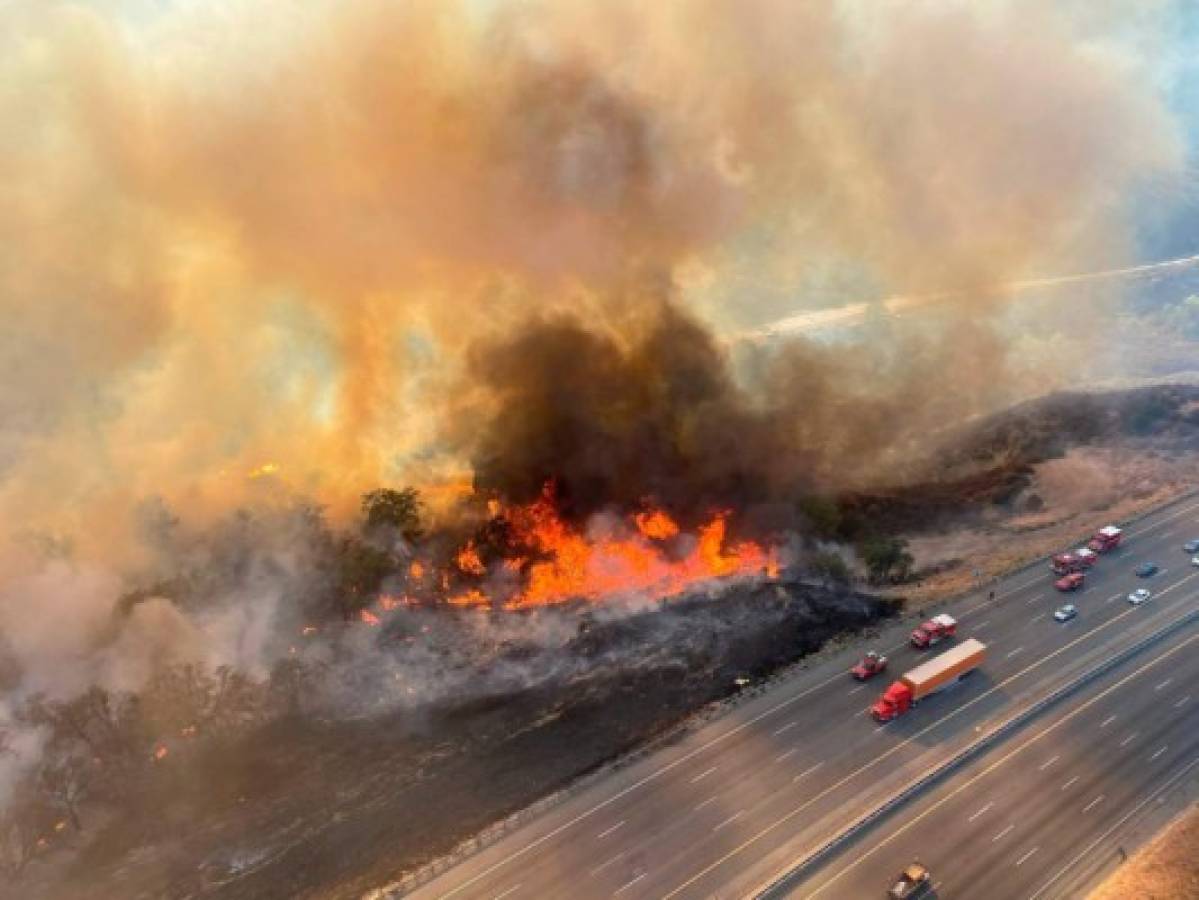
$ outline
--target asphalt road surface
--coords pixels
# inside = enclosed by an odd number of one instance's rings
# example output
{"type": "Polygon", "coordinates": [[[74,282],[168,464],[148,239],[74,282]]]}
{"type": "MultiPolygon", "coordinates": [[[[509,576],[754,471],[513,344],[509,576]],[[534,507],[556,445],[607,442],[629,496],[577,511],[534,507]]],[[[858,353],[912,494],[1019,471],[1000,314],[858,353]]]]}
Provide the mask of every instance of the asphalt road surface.
{"type": "Polygon", "coordinates": [[[1037,898],[1082,896],[1105,867],[1094,865],[1116,861],[1133,822],[1186,779],[1199,777],[1199,623],[1183,630],[1093,683],[1075,697],[976,760],[936,788],[887,817],[788,894],[797,897],[881,897],[890,881],[911,859],[918,858],[931,869],[938,897],[1037,898]]]}
{"type": "MultiPolygon", "coordinates": [[[[413,896],[466,898],[741,897],[752,895],[820,843],[986,730],[1199,603],[1199,570],[1181,550],[1182,542],[1199,536],[1199,499],[1191,498],[1158,511],[1127,529],[1124,547],[1101,558],[1083,590],[1069,596],[1081,614],[1065,625],[1052,621],[1052,611],[1067,599],[1055,591],[1047,565],[1020,572],[997,584],[993,600],[983,591],[944,608],[959,620],[959,638],[976,636],[991,648],[983,670],[884,727],[874,723],[866,710],[892,678],[928,656],[907,646],[910,618],[781,682],[671,746],[615,771],[413,891],[413,896]],[[857,684],[845,672],[864,649],[881,649],[891,657],[891,671],[872,682],[857,684]],[[1129,606],[1124,597],[1137,586],[1149,586],[1155,597],[1140,608],[1129,606]],[[1134,578],[1133,567],[1144,561],[1157,561],[1163,570],[1151,579],[1134,578]]],[[[902,843],[872,854],[842,878],[871,883],[864,896],[881,895],[887,880],[909,860],[910,846],[902,843]]],[[[1107,784],[1096,790],[1105,797],[1087,812],[1113,816],[1150,783],[1137,781],[1127,793],[1107,784]]],[[[957,885],[1000,874],[983,868],[959,873],[951,866],[940,878],[942,896],[956,896],[957,885]]],[[[1059,850],[1047,843],[1017,868],[1048,879],[1059,850]]],[[[1162,707],[1163,695],[1138,691],[1133,681],[1128,700],[1146,716],[1162,707]]],[[[1099,773],[1124,758],[1099,745],[1087,770],[1099,773]]],[[[1151,769],[1172,764],[1187,741],[1162,738],[1167,747],[1151,769]]],[[[1086,692],[1073,696],[1050,716],[1082,707],[1086,692]]],[[[1026,737],[1026,728],[999,746],[1005,751],[1026,737]]],[[[1153,735],[1158,727],[1144,721],[1128,728],[1153,735]]],[[[1135,668],[1160,649],[1155,646],[1132,661],[1135,668]]],[[[830,887],[823,896],[839,897],[859,895],[830,887]]],[[[933,867],[939,859],[925,851],[921,857],[933,867]]],[[[1007,856],[990,864],[1012,865],[1007,856]]],[[[1008,771],[1028,774],[1018,764],[1008,771]]]]}

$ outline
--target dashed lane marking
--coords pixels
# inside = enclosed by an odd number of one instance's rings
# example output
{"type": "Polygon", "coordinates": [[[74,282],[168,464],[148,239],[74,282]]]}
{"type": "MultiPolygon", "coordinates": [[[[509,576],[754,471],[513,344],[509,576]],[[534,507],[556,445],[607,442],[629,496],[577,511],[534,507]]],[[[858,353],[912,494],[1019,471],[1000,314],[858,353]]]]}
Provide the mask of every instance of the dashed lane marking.
{"type": "Polygon", "coordinates": [[[968,821],[971,822],[975,821],[979,816],[983,814],[993,806],[993,802],[989,802],[969,817],[968,821]]]}
{"type": "Polygon", "coordinates": [[[597,839],[603,839],[613,833],[624,825],[626,820],[621,820],[621,821],[602,832],[597,835],[597,839]]]}

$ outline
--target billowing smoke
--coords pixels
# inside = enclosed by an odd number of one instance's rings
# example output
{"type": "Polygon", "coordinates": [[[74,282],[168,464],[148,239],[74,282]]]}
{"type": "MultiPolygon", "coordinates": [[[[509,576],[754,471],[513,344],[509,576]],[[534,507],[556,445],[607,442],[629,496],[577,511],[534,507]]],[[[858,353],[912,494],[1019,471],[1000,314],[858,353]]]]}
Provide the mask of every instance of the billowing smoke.
{"type": "Polygon", "coordinates": [[[851,343],[756,347],[726,343],[724,335],[795,310],[889,294],[952,290],[1056,271],[1110,268],[1131,260],[1126,197],[1145,178],[1168,184],[1182,157],[1175,126],[1128,49],[1101,39],[1095,10],[1024,2],[978,4],[687,0],[661,2],[235,1],[169,4],[19,0],[0,8],[0,494],[0,631],[4,636],[6,691],[63,695],[89,684],[127,690],[147,681],[162,660],[186,660],[259,674],[287,655],[322,537],[268,516],[240,525],[234,507],[281,509],[303,494],[343,521],[364,489],[402,482],[435,488],[465,479],[523,498],[554,475],[580,513],[653,496],[686,514],[730,502],[761,510],[803,488],[902,478],[906,450],[931,429],[1052,385],[1088,338],[1088,317],[1070,316],[1068,342],[1010,351],[1002,294],[964,292],[926,316],[874,324],[851,343]],[[146,510],[155,496],[171,511],[147,537],[146,510]],[[129,603],[128,587],[189,576],[129,603]]]}

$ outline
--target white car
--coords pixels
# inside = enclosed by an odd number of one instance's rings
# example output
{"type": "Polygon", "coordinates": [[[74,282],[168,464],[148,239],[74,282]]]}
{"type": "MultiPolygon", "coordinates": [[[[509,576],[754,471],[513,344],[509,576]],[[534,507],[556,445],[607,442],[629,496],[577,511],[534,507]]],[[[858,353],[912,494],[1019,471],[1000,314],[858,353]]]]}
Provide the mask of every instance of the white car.
{"type": "Polygon", "coordinates": [[[1199,556],[1194,556],[1196,557],[1192,557],[1191,561],[1193,566],[1199,566],[1199,556]]]}
{"type": "Polygon", "coordinates": [[[1053,618],[1059,622],[1067,622],[1077,616],[1077,608],[1072,604],[1067,604],[1054,611],[1053,618]]]}
{"type": "Polygon", "coordinates": [[[1127,600],[1131,605],[1138,606],[1150,599],[1151,595],[1149,590],[1142,588],[1134,591],[1128,595],[1127,600]]]}

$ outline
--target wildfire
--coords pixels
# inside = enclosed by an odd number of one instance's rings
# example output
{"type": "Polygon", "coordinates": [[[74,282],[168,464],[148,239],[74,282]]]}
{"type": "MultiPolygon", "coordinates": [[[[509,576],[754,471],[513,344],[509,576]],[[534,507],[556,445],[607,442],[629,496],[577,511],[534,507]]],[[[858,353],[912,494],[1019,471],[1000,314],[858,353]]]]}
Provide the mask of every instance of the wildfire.
{"type": "Polygon", "coordinates": [[[635,517],[635,522],[641,534],[648,538],[658,540],[665,540],[675,537],[679,532],[679,527],[670,516],[660,510],[654,510],[649,512],[638,513],[635,517]]]}
{"type": "Polygon", "coordinates": [[[466,574],[481,576],[487,572],[473,541],[468,541],[466,545],[459,551],[455,559],[456,564],[459,570],[466,574]]]}
{"type": "Polygon", "coordinates": [[[413,561],[409,568],[409,575],[414,580],[419,580],[423,578],[424,574],[424,566],[418,561],[413,561]]]}
{"type": "Polygon", "coordinates": [[[380,618],[369,610],[365,609],[360,611],[360,617],[363,622],[371,626],[379,626],[381,622],[380,618]]]}
{"type": "Polygon", "coordinates": [[[524,589],[504,604],[509,610],[558,603],[577,598],[596,600],[605,596],[626,593],[646,593],[661,597],[678,593],[689,586],[710,578],[767,573],[778,568],[772,555],[750,541],[726,546],[727,512],[718,513],[698,530],[694,547],[678,556],[669,556],[655,543],[680,536],[679,526],[663,510],[652,510],[635,516],[636,535],[590,538],[560,519],[551,489],[547,488],[540,499],[526,506],[513,508],[503,513],[521,543],[536,549],[543,559],[528,565],[524,589]]]}
{"type": "Polygon", "coordinates": [[[153,758],[157,761],[164,759],[168,754],[168,748],[163,745],[159,745],[154,749],[153,758]]]}

